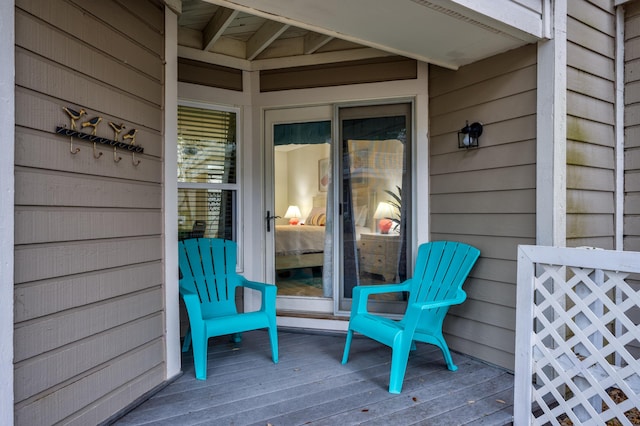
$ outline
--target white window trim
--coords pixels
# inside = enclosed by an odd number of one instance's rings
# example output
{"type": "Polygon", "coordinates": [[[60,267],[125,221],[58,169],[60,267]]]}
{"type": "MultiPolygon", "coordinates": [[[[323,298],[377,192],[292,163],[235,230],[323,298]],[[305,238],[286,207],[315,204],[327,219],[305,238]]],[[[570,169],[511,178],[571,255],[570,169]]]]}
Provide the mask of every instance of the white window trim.
{"type": "MultiPolygon", "coordinates": [[[[237,261],[237,270],[241,273],[244,269],[244,261],[242,215],[242,164],[242,122],[241,109],[237,107],[231,107],[213,103],[192,101],[188,100],[178,99],[176,107],[176,118],[177,116],[177,106],[182,106],[234,113],[236,114],[236,183],[211,183],[181,182],[176,178],[177,185],[176,192],[180,189],[206,189],[229,190],[236,192],[236,208],[234,220],[235,236],[235,240],[238,246],[237,261]]],[[[177,159],[176,162],[173,176],[176,176],[177,166],[177,159]]],[[[176,150],[175,144],[171,149],[176,150]]],[[[177,134],[177,124],[176,126],[176,136],[177,134]]],[[[178,219],[176,216],[176,225],[178,219]]]]}

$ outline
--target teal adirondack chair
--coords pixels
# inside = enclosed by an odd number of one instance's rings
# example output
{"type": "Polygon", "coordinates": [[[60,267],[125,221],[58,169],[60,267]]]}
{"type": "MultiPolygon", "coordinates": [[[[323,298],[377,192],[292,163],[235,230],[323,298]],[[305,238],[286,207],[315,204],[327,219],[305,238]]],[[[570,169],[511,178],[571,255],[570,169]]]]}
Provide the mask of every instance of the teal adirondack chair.
{"type": "Polygon", "coordinates": [[[221,239],[199,238],[179,241],[179,264],[181,275],[179,290],[185,304],[191,326],[185,337],[181,351],[186,352],[192,343],[196,378],[202,380],[206,380],[207,370],[207,356],[208,338],[216,336],[233,335],[236,342],[240,341],[240,333],[251,330],[267,328],[271,344],[273,363],[278,363],[278,346],[275,309],[276,301],[276,286],[248,280],[236,273],[236,256],[237,246],[235,242],[221,239]],[[262,292],[261,310],[253,312],[237,313],[235,298],[236,290],[239,286],[247,287],[262,292]]]}
{"type": "Polygon", "coordinates": [[[453,363],[449,350],[442,333],[442,324],[450,306],[462,303],[466,298],[466,293],[462,290],[462,286],[480,254],[478,249],[463,243],[443,241],[420,244],[413,277],[400,284],[360,286],[354,288],[351,314],[342,363],[347,362],[354,332],[360,333],[392,348],[392,356],[389,389],[390,393],[398,394],[401,392],[410,349],[415,349],[415,342],[423,342],[438,346],[441,350],[449,370],[456,371],[458,367],[453,363]],[[402,319],[398,321],[367,312],[367,300],[371,294],[409,291],[409,296],[405,313],[402,319]]]}

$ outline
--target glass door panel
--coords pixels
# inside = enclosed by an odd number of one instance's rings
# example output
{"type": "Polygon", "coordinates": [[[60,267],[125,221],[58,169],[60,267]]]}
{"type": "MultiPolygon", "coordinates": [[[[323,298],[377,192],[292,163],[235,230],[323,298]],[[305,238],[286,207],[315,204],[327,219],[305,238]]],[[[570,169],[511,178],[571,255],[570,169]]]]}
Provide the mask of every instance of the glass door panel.
{"type": "MultiPolygon", "coordinates": [[[[408,277],[410,260],[409,215],[411,200],[410,152],[411,140],[411,104],[391,104],[393,105],[345,107],[339,109],[340,124],[342,172],[340,182],[340,192],[342,211],[340,223],[341,232],[342,274],[339,310],[349,311],[354,286],[362,285],[400,283],[408,277]]],[[[397,294],[376,298],[369,309],[391,313],[404,311],[404,294],[397,294]]]]}
{"type": "Polygon", "coordinates": [[[276,284],[278,288],[277,309],[290,311],[331,313],[333,309],[333,275],[331,264],[332,252],[332,231],[327,225],[328,204],[330,199],[331,155],[331,106],[266,111],[265,117],[265,138],[267,145],[266,165],[267,181],[266,198],[267,214],[273,217],[266,233],[267,247],[267,279],[276,284]]]}
{"type": "Polygon", "coordinates": [[[284,296],[327,297],[332,296],[332,285],[323,286],[323,276],[326,240],[331,237],[326,231],[328,178],[331,165],[330,152],[331,122],[326,121],[279,124],[274,125],[274,183],[275,212],[278,217],[275,221],[275,282],[278,287],[278,294],[284,296]]]}

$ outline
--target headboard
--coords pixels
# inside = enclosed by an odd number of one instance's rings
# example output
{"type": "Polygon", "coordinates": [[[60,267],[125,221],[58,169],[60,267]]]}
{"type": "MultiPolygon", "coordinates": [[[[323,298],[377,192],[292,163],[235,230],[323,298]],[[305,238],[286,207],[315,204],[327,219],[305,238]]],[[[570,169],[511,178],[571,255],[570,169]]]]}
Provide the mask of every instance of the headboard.
{"type": "MultiPolygon", "coordinates": [[[[372,195],[367,186],[359,188],[353,188],[353,193],[352,193],[354,208],[354,213],[359,226],[368,226],[370,227],[373,222],[373,215],[375,210],[372,204],[372,195]]],[[[325,208],[327,201],[327,192],[318,192],[313,198],[313,208],[325,208]]]]}
{"type": "Polygon", "coordinates": [[[313,203],[312,207],[326,207],[327,201],[327,193],[325,192],[320,192],[313,196],[313,203]]]}

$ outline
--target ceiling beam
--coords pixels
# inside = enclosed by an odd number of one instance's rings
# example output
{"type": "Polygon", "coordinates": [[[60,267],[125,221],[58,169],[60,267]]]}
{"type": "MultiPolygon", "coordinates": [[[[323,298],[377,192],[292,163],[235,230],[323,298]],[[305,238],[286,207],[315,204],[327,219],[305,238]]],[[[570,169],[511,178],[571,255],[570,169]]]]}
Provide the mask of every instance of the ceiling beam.
{"type": "Polygon", "coordinates": [[[253,60],[276,39],[289,28],[289,25],[273,21],[266,21],[260,28],[247,42],[247,55],[246,60],[253,60]]]}
{"type": "Polygon", "coordinates": [[[205,51],[209,50],[223,34],[225,30],[232,22],[241,11],[220,7],[215,13],[204,29],[203,34],[203,40],[202,44],[205,51]]]}
{"type": "Polygon", "coordinates": [[[255,60],[251,61],[218,53],[203,51],[192,47],[182,46],[178,46],[178,56],[183,58],[195,60],[217,65],[248,71],[256,71],[301,66],[318,65],[323,64],[392,56],[393,54],[375,49],[364,47],[360,49],[355,49],[343,51],[317,53],[312,55],[303,55],[288,57],[255,60]]]}
{"type": "Polygon", "coordinates": [[[334,37],[327,35],[312,32],[308,32],[304,37],[304,44],[303,51],[305,55],[312,54],[325,45],[330,41],[334,39],[334,37]]]}

